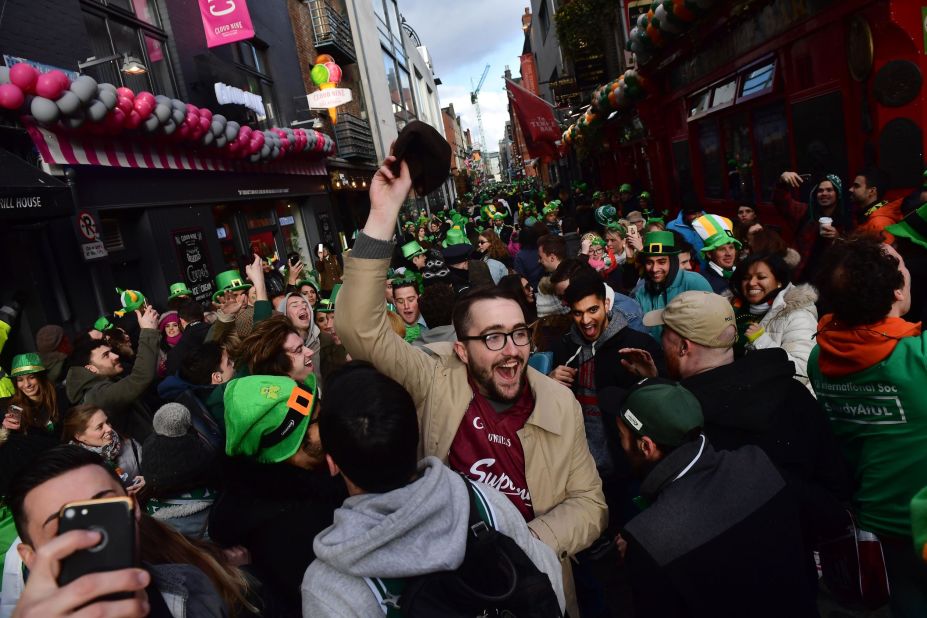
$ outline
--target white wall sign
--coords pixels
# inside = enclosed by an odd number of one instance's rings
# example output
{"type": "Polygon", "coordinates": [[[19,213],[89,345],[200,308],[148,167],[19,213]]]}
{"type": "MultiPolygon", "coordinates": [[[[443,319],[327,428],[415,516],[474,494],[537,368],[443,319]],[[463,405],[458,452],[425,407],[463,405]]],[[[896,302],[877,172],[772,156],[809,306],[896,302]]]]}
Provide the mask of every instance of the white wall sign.
{"type": "Polygon", "coordinates": [[[350,89],[338,88],[328,88],[330,89],[320,90],[307,95],[308,102],[311,109],[325,109],[337,107],[352,101],[352,92],[350,89]]]}
{"type": "Polygon", "coordinates": [[[260,96],[223,83],[215,83],[214,85],[217,102],[221,105],[232,104],[242,105],[253,111],[259,116],[264,117],[266,113],[262,97],[260,96]]]}

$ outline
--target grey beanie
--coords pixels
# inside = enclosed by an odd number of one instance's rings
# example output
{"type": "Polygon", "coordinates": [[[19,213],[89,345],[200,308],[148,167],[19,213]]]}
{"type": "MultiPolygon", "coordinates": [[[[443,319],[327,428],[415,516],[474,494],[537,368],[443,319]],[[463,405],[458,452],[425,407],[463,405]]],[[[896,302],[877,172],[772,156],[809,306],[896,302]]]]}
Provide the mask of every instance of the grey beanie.
{"type": "Polygon", "coordinates": [[[190,411],[184,406],[178,403],[168,403],[161,406],[154,415],[153,422],[154,431],[159,435],[167,437],[181,437],[186,435],[192,423],[190,411]]]}

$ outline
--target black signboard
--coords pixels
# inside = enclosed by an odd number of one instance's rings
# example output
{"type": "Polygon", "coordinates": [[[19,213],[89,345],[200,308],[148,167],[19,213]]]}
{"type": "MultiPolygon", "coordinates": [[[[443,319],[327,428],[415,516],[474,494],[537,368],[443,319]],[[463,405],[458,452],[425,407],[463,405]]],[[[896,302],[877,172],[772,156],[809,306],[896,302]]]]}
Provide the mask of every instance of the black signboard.
{"type": "Polygon", "coordinates": [[[213,274],[209,265],[208,253],[202,228],[191,228],[193,229],[177,230],[172,232],[178,257],[178,262],[184,282],[193,293],[196,301],[203,301],[211,298],[214,290],[213,274]]]}
{"type": "Polygon", "coordinates": [[[52,217],[73,215],[74,207],[69,187],[63,182],[45,173],[7,150],[0,149],[0,219],[47,219],[52,217]]]}

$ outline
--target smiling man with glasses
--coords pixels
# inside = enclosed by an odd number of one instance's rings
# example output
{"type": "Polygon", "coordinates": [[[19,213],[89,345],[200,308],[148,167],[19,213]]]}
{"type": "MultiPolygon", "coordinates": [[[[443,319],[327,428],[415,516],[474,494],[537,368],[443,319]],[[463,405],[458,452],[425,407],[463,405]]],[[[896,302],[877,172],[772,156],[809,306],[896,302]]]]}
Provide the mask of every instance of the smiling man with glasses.
{"type": "Polygon", "coordinates": [[[345,265],[345,281],[340,296],[335,325],[351,358],[371,362],[377,369],[402,385],[414,399],[421,429],[420,455],[434,456],[471,478],[491,485],[507,496],[523,515],[533,533],[555,551],[561,561],[569,615],[578,615],[569,558],[590,545],[603,531],[607,515],[601,484],[586,442],[579,405],[567,389],[528,367],[530,340],[521,306],[513,295],[494,286],[474,286],[459,298],[452,313],[457,342],[434,343],[419,349],[408,345],[390,329],[382,290],[394,244],[393,238],[398,212],[412,185],[406,163],[397,175],[389,168],[398,162],[391,156],[375,175],[370,190],[371,212],[345,265]]]}

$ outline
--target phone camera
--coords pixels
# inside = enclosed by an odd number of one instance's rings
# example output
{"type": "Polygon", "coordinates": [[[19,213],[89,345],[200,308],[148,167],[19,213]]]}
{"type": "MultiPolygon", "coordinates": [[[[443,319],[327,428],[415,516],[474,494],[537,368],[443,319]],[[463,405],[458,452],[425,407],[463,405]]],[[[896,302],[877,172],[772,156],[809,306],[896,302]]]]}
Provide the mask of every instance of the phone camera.
{"type": "Polygon", "coordinates": [[[72,520],[76,516],[76,512],[74,508],[70,508],[65,510],[64,515],[65,519],[72,520]]]}
{"type": "Polygon", "coordinates": [[[100,542],[94,546],[85,550],[91,553],[96,553],[101,551],[107,547],[108,543],[108,535],[107,531],[103,528],[98,526],[93,526],[87,529],[89,530],[98,532],[100,534],[101,538],[100,542]]]}

